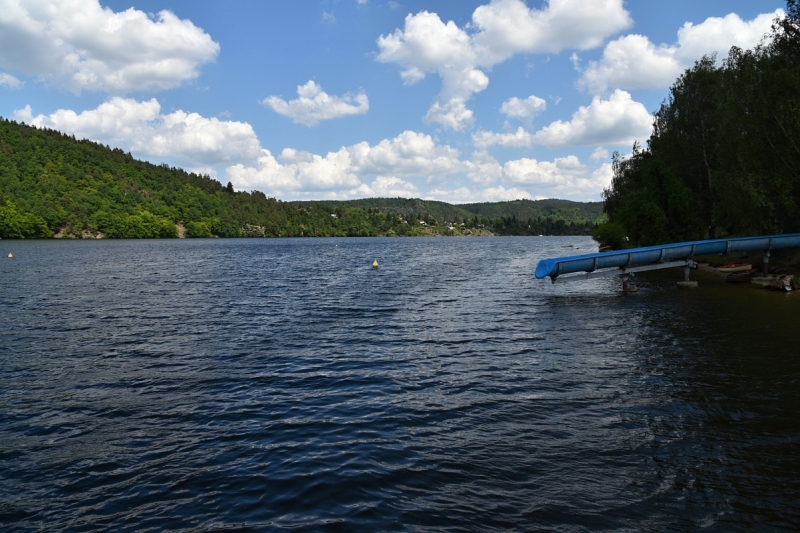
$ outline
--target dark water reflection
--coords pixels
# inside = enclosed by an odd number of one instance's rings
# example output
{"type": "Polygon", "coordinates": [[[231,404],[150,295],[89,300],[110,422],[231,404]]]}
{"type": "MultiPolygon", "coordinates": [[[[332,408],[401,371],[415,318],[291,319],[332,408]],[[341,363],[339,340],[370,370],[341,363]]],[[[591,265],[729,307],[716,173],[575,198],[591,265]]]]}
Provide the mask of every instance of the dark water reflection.
{"type": "Polygon", "coordinates": [[[639,293],[623,295],[615,279],[555,286],[532,278],[536,262],[543,257],[590,251],[593,243],[587,238],[430,239],[3,242],[0,283],[0,525],[14,531],[281,529],[364,531],[552,530],[556,531],[793,530],[800,528],[800,424],[799,295],[772,294],[701,276],[699,291],[675,291],[676,271],[638,277],[639,293]]]}

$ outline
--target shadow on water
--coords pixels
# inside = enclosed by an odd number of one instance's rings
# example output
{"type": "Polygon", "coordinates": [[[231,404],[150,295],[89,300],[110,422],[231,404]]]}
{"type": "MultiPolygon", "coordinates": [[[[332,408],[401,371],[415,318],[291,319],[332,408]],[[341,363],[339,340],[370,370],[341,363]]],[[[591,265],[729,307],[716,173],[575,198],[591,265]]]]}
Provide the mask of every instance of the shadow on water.
{"type": "MultiPolygon", "coordinates": [[[[616,370],[628,367],[626,388],[619,391],[621,419],[632,428],[643,467],[628,488],[636,491],[658,523],[670,522],[679,528],[746,529],[750,523],[768,529],[790,530],[798,525],[798,514],[783,511],[798,508],[800,492],[797,480],[800,445],[799,395],[800,369],[796,337],[800,306],[798,295],[773,293],[748,286],[728,286],[720,277],[700,272],[691,275],[700,281],[700,289],[684,292],[673,287],[680,273],[664,271],[638,277],[638,293],[607,292],[602,297],[558,294],[548,297],[547,313],[538,323],[559,333],[547,337],[554,347],[568,346],[567,339],[587,330],[595,331],[596,345],[582,345],[574,355],[590,362],[595,369],[617,359],[616,370]]],[[[603,383],[621,383],[605,376],[603,383]]]]}

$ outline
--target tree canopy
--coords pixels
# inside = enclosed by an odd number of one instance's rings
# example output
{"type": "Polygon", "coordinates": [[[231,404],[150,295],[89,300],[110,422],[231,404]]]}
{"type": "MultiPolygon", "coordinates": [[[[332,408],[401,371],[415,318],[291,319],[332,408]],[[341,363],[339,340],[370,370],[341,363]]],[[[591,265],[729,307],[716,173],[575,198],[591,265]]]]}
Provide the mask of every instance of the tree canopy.
{"type": "Polygon", "coordinates": [[[654,116],[653,131],[645,149],[635,144],[630,157],[613,156],[614,177],[610,188],[604,191],[604,208],[610,222],[598,230],[596,237],[622,247],[621,237],[628,236],[630,245],[642,245],[734,235],[751,235],[800,231],[800,0],[788,0],[786,17],[775,20],[771,31],[754,50],[731,49],[726,60],[719,65],[713,55],[704,57],[679,77],[671,88],[668,97],[654,116]]]}

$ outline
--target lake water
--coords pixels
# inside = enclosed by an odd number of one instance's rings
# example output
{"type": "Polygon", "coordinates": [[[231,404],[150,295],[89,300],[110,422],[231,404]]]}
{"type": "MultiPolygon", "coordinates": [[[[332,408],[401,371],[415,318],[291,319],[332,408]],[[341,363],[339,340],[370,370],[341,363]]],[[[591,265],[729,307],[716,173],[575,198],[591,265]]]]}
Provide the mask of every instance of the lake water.
{"type": "Polygon", "coordinates": [[[718,277],[693,273],[701,288],[679,292],[680,269],[636,277],[639,293],[622,294],[618,277],[556,286],[532,276],[538,259],[597,250],[587,237],[411,238],[111,241],[0,241],[0,521],[3,531],[176,531],[297,529],[304,531],[785,531],[800,529],[800,296],[724,284],[718,277]]]}

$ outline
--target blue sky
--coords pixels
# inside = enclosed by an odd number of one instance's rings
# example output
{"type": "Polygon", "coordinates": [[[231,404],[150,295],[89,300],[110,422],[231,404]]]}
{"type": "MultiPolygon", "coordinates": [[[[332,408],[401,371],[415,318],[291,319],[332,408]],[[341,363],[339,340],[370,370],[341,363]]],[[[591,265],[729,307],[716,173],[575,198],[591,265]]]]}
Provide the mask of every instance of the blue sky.
{"type": "Polygon", "coordinates": [[[752,49],[782,12],[784,1],[518,0],[448,1],[321,0],[208,2],[163,0],[0,0],[0,115],[70,133],[129,151],[136,157],[206,173],[241,190],[260,190],[279,199],[346,199],[366,197],[418,197],[455,203],[546,198],[597,200],[611,178],[610,157],[614,150],[628,154],[634,141],[646,142],[652,117],[677,76],[703,55],[716,52],[720,60],[732,45],[752,49]]]}

